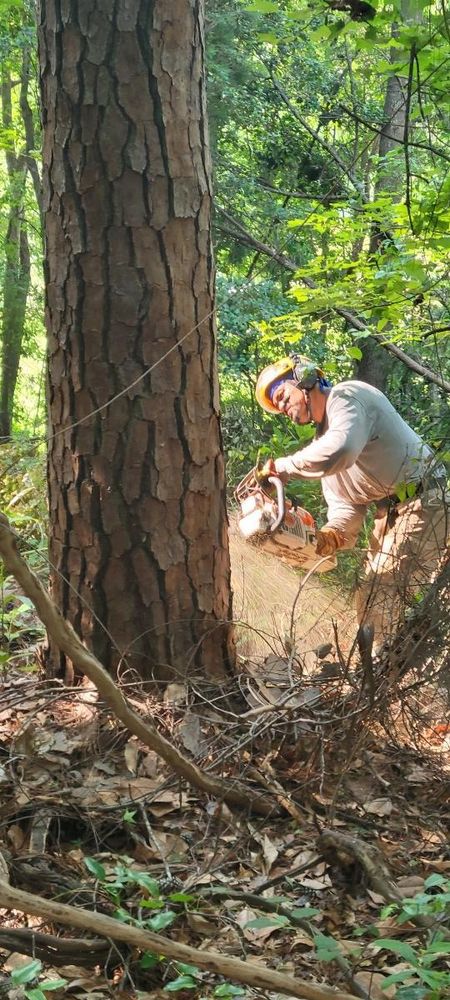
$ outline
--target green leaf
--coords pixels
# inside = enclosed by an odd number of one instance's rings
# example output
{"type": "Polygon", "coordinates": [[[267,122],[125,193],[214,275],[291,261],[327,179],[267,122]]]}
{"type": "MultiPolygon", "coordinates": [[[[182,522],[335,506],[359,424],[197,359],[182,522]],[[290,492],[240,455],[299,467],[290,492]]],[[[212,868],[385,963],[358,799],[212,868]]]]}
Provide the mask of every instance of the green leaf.
{"type": "Polygon", "coordinates": [[[197,988],[198,984],[191,976],[181,975],[174,980],[169,983],[164,987],[164,991],[171,992],[176,992],[183,989],[190,989],[197,988]]]}
{"type": "Polygon", "coordinates": [[[32,988],[34,989],[26,990],[25,993],[26,997],[30,1000],[47,1000],[45,995],[40,988],[32,988]]]}
{"type": "Polygon", "coordinates": [[[17,969],[12,971],[11,978],[14,986],[22,985],[33,981],[39,974],[42,970],[42,962],[36,959],[17,969]]]}
{"type": "Polygon", "coordinates": [[[434,941],[429,945],[428,945],[426,950],[428,955],[445,954],[450,954],[450,941],[440,940],[442,941],[434,941]]]}
{"type": "Polygon", "coordinates": [[[314,933],[314,941],[318,959],[323,962],[334,961],[337,956],[341,955],[341,949],[338,943],[335,939],[320,932],[314,933]]]}
{"type": "Polygon", "coordinates": [[[160,931],[172,925],[178,915],[173,911],[165,911],[160,913],[159,913],[146,922],[146,926],[155,931],[160,931]]]}
{"type": "Polygon", "coordinates": [[[244,7],[244,9],[246,12],[267,14],[276,13],[278,12],[278,4],[273,2],[273,0],[253,0],[252,3],[244,7]]]}
{"type": "Polygon", "coordinates": [[[417,966],[418,962],[418,957],[416,951],[407,942],[394,939],[379,939],[376,943],[378,948],[382,948],[399,955],[413,966],[417,966]]]}
{"type": "Polygon", "coordinates": [[[106,872],[104,867],[92,857],[85,857],[84,862],[87,868],[98,880],[103,881],[106,879],[106,872]]]}
{"type": "Polygon", "coordinates": [[[146,970],[151,969],[158,965],[160,961],[160,957],[150,952],[145,952],[142,956],[139,962],[140,969],[146,970]]]}
{"type": "Polygon", "coordinates": [[[127,923],[134,923],[133,919],[131,915],[127,910],[122,907],[118,907],[114,913],[114,918],[120,922],[127,923]]]}
{"type": "Polygon", "coordinates": [[[360,348],[356,346],[352,346],[347,348],[347,354],[353,359],[357,360],[361,360],[363,356],[362,352],[360,348]]]}
{"type": "Polygon", "coordinates": [[[413,482],[411,482],[406,484],[406,491],[408,498],[411,498],[415,496],[417,489],[417,484],[413,482]]]}
{"type": "Polygon", "coordinates": [[[429,989],[422,985],[418,984],[400,988],[396,994],[396,1000],[422,1000],[424,997],[429,995],[429,989]]]}
{"type": "Polygon", "coordinates": [[[301,908],[296,908],[291,911],[293,916],[306,920],[320,914],[320,909],[313,907],[305,907],[301,908]]]}
{"type": "MultiPolygon", "coordinates": [[[[441,886],[448,881],[442,874],[438,873],[434,873],[427,877],[424,883],[424,887],[427,889],[437,886],[441,886]]],[[[448,458],[444,454],[443,459],[445,460],[448,458]]],[[[450,459],[450,454],[449,452],[448,459],[450,459]]]]}
{"type": "Polygon", "coordinates": [[[274,33],[264,32],[266,33],[257,33],[257,39],[261,42],[266,43],[274,45],[278,45],[280,41],[274,33]]]}
{"type": "Polygon", "coordinates": [[[410,969],[404,969],[396,973],[390,975],[383,979],[382,988],[387,988],[391,985],[404,981],[411,978],[415,975],[414,971],[410,969]]]}
{"type": "Polygon", "coordinates": [[[214,996],[223,997],[228,997],[241,996],[245,995],[245,991],[242,987],[234,985],[230,983],[225,983],[215,988],[214,992],[214,996]]]}
{"type": "Polygon", "coordinates": [[[258,929],[272,927],[282,927],[289,924],[289,919],[285,916],[274,914],[273,916],[261,917],[250,921],[244,925],[246,929],[258,929]]]}
{"type": "Polygon", "coordinates": [[[176,968],[180,973],[192,976],[201,976],[201,970],[197,966],[185,963],[175,962],[176,968]]]}
{"type": "Polygon", "coordinates": [[[172,893],[166,897],[170,902],[187,903],[193,902],[195,900],[195,896],[185,893],[175,892],[177,893],[172,893]]]}
{"type": "Polygon", "coordinates": [[[60,989],[67,985],[68,980],[61,978],[52,980],[45,981],[40,983],[40,989],[43,991],[51,991],[60,989]]]}
{"type": "Polygon", "coordinates": [[[149,892],[151,896],[158,897],[160,896],[160,889],[159,882],[153,878],[144,873],[140,872],[132,879],[142,888],[145,888],[149,892]]]}

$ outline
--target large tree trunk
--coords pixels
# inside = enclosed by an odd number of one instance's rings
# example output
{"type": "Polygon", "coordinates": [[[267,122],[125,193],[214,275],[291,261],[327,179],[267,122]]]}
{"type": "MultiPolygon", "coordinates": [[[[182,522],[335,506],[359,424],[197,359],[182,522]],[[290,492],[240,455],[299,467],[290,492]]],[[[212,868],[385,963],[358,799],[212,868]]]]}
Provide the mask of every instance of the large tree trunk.
{"type": "MultiPolygon", "coordinates": [[[[109,670],[132,665],[144,678],[181,676],[196,667],[213,675],[223,674],[229,655],[230,586],[223,462],[216,367],[213,272],[210,236],[211,185],[204,88],[203,0],[80,0],[76,5],[42,0],[39,32],[44,138],[44,205],[47,246],[46,282],[49,365],[50,444],[48,464],[50,493],[52,589],[59,608],[109,670]]],[[[58,650],[50,648],[50,669],[61,670],[58,650]]]]}

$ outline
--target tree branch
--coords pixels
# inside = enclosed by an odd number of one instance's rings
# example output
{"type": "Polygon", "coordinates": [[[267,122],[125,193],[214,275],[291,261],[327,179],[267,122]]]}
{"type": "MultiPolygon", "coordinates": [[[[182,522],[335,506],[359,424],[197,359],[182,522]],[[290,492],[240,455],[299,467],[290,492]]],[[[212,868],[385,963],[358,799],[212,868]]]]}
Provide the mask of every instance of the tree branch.
{"type": "MultiPolygon", "coordinates": [[[[420,362],[411,357],[395,344],[385,340],[381,334],[368,330],[367,324],[348,310],[341,307],[332,307],[335,313],[345,319],[352,328],[361,332],[365,332],[407,367],[429,382],[437,385],[450,395],[450,382],[420,362]]],[[[242,225],[217,204],[217,209],[229,223],[230,227],[219,227],[224,232],[241,242],[273,260],[286,270],[295,274],[298,269],[298,265],[283,253],[253,237],[242,225]]],[[[300,281],[313,290],[318,287],[312,279],[302,276],[300,281]]]]}
{"type": "MultiPolygon", "coordinates": [[[[361,116],[357,114],[341,102],[337,107],[348,116],[363,125],[371,131],[379,135],[383,133],[384,124],[376,124],[365,119],[361,116]]],[[[423,149],[449,162],[450,162],[450,155],[446,153],[442,150],[429,143],[425,143],[409,140],[409,146],[414,148],[423,149]]],[[[393,142],[397,142],[400,146],[404,144],[404,139],[391,136],[393,142]]]]}
{"type": "Polygon", "coordinates": [[[350,181],[352,185],[365,202],[366,199],[364,188],[362,184],[358,181],[353,172],[340,157],[340,156],[327,141],[323,139],[317,131],[311,127],[308,123],[299,113],[282,87],[269,69],[270,75],[273,85],[281,97],[286,106],[305,131],[326,151],[331,158],[350,181]]]}
{"type": "Polygon", "coordinates": [[[13,575],[26,595],[33,603],[38,615],[54,642],[74,664],[80,673],[84,673],[95,685],[105,702],[128,730],[156,753],[177,773],[195,787],[221,801],[266,816],[277,813],[277,804],[234,780],[224,780],[202,772],[198,766],[184,756],[147,721],[143,719],[129,706],[120,689],[97,658],[85,648],[72,626],[64,620],[37,577],[28,567],[25,561],[19,553],[14,535],[5,516],[0,513],[0,555],[8,572],[13,575]]]}
{"type": "Polygon", "coordinates": [[[100,935],[108,939],[124,942],[143,951],[149,951],[170,959],[195,965],[231,980],[267,991],[275,991],[305,1000],[352,1000],[351,995],[327,986],[319,986],[261,966],[256,964],[229,957],[213,950],[206,951],[191,947],[156,933],[127,925],[97,912],[91,912],[53,901],[11,887],[4,882],[0,882],[0,906],[45,918],[47,922],[54,922],[91,931],[96,937],[100,935]]]}

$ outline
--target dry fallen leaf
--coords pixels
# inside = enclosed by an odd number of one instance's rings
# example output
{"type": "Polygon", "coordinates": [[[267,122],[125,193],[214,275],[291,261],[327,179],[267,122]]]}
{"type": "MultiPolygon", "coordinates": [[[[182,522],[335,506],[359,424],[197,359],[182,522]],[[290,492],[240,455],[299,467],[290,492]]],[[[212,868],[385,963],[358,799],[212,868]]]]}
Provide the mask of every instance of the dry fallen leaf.
{"type": "Polygon", "coordinates": [[[125,746],[124,751],[124,755],[126,767],[132,774],[136,774],[139,755],[139,748],[136,740],[130,739],[125,746]]]}
{"type": "Polygon", "coordinates": [[[364,988],[371,1000],[384,1000],[395,997],[396,991],[396,985],[394,984],[386,989],[382,989],[382,983],[384,982],[385,976],[379,973],[374,973],[366,971],[360,971],[355,974],[354,978],[357,983],[364,988]]]}
{"type": "Polygon", "coordinates": [[[423,891],[424,885],[424,879],[419,876],[413,875],[401,877],[397,880],[397,887],[402,898],[412,898],[419,892],[423,891]]]}
{"type": "Polygon", "coordinates": [[[212,920],[205,917],[201,914],[189,910],[186,915],[187,922],[191,930],[195,933],[200,935],[209,937],[217,935],[217,924],[212,920]]]}
{"type": "Polygon", "coordinates": [[[271,919],[271,915],[267,914],[263,917],[248,907],[246,907],[234,916],[237,925],[241,927],[244,938],[250,942],[257,943],[262,943],[268,939],[274,932],[281,928],[276,922],[276,914],[272,915],[274,921],[273,925],[253,928],[246,926],[252,921],[259,919],[271,919]]]}
{"type": "Polygon", "coordinates": [[[379,894],[367,888],[366,892],[369,897],[376,906],[378,908],[386,902],[385,898],[379,894]]]}
{"type": "Polygon", "coordinates": [[[195,757],[199,755],[201,743],[201,729],[199,716],[188,711],[184,715],[184,716],[179,728],[180,737],[184,747],[195,757]]]}
{"type": "Polygon", "coordinates": [[[331,878],[327,875],[325,875],[321,878],[310,878],[301,876],[298,879],[299,884],[302,886],[313,889],[317,891],[323,891],[331,886],[331,878]]]}
{"type": "Polygon", "coordinates": [[[393,807],[392,801],[389,798],[381,797],[380,798],[369,800],[363,804],[363,808],[366,813],[382,816],[388,816],[392,813],[393,807]]]}

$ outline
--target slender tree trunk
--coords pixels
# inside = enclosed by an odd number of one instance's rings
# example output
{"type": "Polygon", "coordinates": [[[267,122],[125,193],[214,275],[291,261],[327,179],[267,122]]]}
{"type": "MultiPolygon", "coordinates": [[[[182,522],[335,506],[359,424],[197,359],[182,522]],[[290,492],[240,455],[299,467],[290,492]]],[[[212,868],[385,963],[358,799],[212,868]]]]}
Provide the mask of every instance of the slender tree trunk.
{"type": "MultiPolygon", "coordinates": [[[[222,675],[229,660],[230,581],[215,345],[213,267],[210,237],[211,184],[204,87],[203,0],[82,0],[72,5],[51,0],[41,0],[39,33],[44,144],[44,204],[47,247],[46,281],[49,364],[50,446],[48,460],[53,594],[60,609],[109,670],[131,666],[144,678],[182,676],[196,667],[212,676],[222,675]]],[[[63,668],[58,651],[50,647],[49,663],[52,673],[63,668]]]]}
{"type": "MultiPolygon", "coordinates": [[[[402,142],[404,137],[406,100],[402,79],[394,74],[387,79],[383,117],[383,125],[380,135],[378,151],[378,174],[374,189],[374,201],[383,192],[387,192],[401,194],[401,182],[404,176],[404,172],[387,159],[389,153],[395,151],[400,159],[402,152],[402,142]]],[[[357,342],[362,352],[362,357],[357,366],[357,377],[384,391],[386,388],[388,376],[394,364],[387,352],[371,337],[357,342]]],[[[383,251],[383,241],[387,235],[374,225],[371,235],[369,252],[371,257],[383,251]]],[[[398,58],[397,51],[394,47],[391,51],[391,61],[398,58]]],[[[393,35],[397,32],[394,26],[393,35]]]]}
{"type": "MultiPolygon", "coordinates": [[[[17,156],[13,150],[7,149],[6,156],[8,183],[9,213],[5,244],[5,257],[2,301],[0,395],[0,440],[9,440],[12,425],[14,398],[20,362],[25,324],[26,307],[30,280],[30,255],[24,217],[24,207],[26,167],[22,156],[17,156]]],[[[12,89],[11,76],[8,67],[4,63],[2,70],[1,92],[2,104],[2,123],[5,130],[12,130],[12,89]]]]}
{"type": "Polygon", "coordinates": [[[2,342],[1,377],[0,412],[0,439],[6,441],[11,435],[14,398],[22,350],[22,346],[25,324],[26,308],[30,279],[30,256],[27,234],[18,214],[18,206],[14,205],[10,210],[10,216],[7,234],[5,271],[3,289],[2,342]]]}

